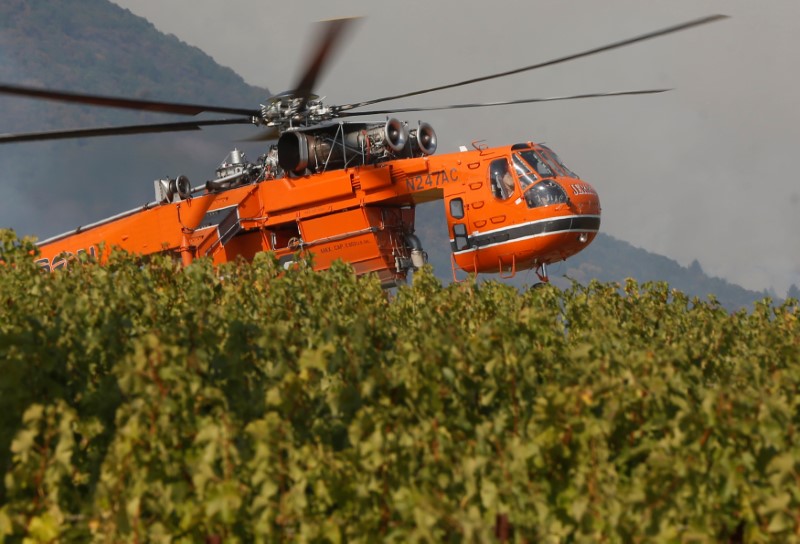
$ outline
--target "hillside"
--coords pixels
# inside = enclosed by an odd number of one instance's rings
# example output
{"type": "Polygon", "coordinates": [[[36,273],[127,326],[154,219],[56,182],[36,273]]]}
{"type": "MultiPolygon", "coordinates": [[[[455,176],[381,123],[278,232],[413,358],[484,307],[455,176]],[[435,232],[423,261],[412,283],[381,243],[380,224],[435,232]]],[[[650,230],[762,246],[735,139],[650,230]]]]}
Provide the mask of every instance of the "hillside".
{"type": "MultiPolygon", "coordinates": [[[[44,1],[6,0],[0,4],[0,78],[2,82],[91,93],[204,104],[256,107],[270,91],[250,86],[230,69],[220,66],[199,49],[157,31],[151,23],[106,0],[84,0],[44,1]]],[[[0,149],[0,227],[12,227],[20,233],[46,237],[91,222],[153,200],[153,178],[186,174],[194,181],[212,178],[214,168],[241,139],[253,134],[249,126],[237,130],[227,128],[180,134],[164,134],[3,145],[0,149]]],[[[11,133],[153,122],[186,121],[187,117],[100,108],[93,108],[0,96],[0,132],[11,133]]]]}
{"type": "MultiPolygon", "coordinates": [[[[105,0],[24,1],[6,0],[0,6],[0,81],[94,93],[188,102],[240,106],[257,105],[270,91],[250,86],[230,69],[220,66],[201,50],[157,31],[151,23],[105,0]]],[[[162,176],[184,174],[196,183],[211,178],[214,168],[234,146],[245,150],[253,157],[261,152],[260,146],[240,142],[252,133],[249,126],[188,133],[8,145],[0,147],[0,227],[13,227],[21,235],[31,234],[43,238],[134,207],[152,199],[152,179],[162,176]]],[[[584,283],[592,278],[619,282],[630,276],[642,282],[663,280],[691,295],[703,297],[713,292],[728,310],[749,306],[763,295],[705,275],[698,265],[687,269],[677,263],[602,234],[584,253],[551,269],[551,276],[561,285],[569,284],[564,275],[584,283]]],[[[176,117],[99,108],[85,108],[0,96],[0,132],[17,132],[126,123],[171,121],[176,117]]],[[[419,207],[418,230],[439,278],[451,281],[448,236],[440,202],[419,207]]],[[[522,274],[510,283],[520,286],[536,282],[533,273],[522,274]]]]}
{"type": "Polygon", "coordinates": [[[768,294],[748,290],[720,278],[707,276],[696,259],[687,268],[669,258],[647,251],[615,238],[601,233],[585,251],[572,258],[563,265],[566,269],[562,275],[582,283],[595,279],[604,282],[612,281],[621,282],[630,276],[640,282],[651,281],[665,281],[672,287],[691,295],[704,299],[712,293],[724,307],[733,310],[741,308],[752,308],[753,301],[761,299],[768,294]]]}
{"type": "MultiPolygon", "coordinates": [[[[106,0],[78,0],[48,1],[4,0],[0,5],[0,81],[25,85],[102,94],[209,104],[255,105],[270,93],[266,90],[248,85],[230,69],[220,66],[201,50],[183,43],[174,36],[161,33],[149,22],[106,0]]],[[[104,124],[114,117],[136,117],[136,114],[98,108],[84,108],[34,101],[4,98],[3,131],[16,131],[67,127],[78,124],[104,124]]],[[[152,116],[161,120],[165,116],[152,116]]]]}

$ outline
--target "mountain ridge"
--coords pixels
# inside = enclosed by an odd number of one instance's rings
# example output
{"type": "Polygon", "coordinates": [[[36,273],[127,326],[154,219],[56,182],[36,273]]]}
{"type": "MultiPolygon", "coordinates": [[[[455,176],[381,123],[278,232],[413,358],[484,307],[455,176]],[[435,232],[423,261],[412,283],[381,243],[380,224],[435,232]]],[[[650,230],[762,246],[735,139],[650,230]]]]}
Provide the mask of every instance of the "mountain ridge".
{"type": "MultiPolygon", "coordinates": [[[[270,95],[268,90],[249,85],[230,68],[221,66],[203,51],[180,40],[176,36],[160,33],[152,23],[107,0],[63,0],[57,3],[44,1],[35,3],[22,0],[5,0],[0,7],[0,47],[4,53],[0,58],[0,81],[25,85],[110,95],[117,95],[121,92],[130,97],[200,103],[242,101],[241,106],[251,106],[270,95]]],[[[33,100],[38,114],[56,104],[33,100]]],[[[105,117],[112,111],[98,108],[84,108],[105,117]]],[[[30,119],[23,119],[24,126],[11,125],[11,129],[29,129],[30,119]]]]}

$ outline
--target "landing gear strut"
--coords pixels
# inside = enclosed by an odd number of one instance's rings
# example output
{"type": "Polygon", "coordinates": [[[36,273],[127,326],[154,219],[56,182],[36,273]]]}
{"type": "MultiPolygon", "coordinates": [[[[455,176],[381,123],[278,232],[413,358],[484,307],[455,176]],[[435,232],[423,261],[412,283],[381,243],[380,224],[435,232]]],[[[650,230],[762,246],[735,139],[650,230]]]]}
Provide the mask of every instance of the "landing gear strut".
{"type": "Polygon", "coordinates": [[[549,278],[547,272],[546,263],[540,263],[536,269],[535,272],[539,279],[543,284],[549,283],[549,278]]]}

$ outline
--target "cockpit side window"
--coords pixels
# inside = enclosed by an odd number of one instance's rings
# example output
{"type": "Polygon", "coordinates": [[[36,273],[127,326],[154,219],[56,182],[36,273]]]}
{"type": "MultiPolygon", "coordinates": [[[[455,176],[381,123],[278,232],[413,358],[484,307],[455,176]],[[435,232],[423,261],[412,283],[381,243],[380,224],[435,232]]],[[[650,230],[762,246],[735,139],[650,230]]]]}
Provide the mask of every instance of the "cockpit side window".
{"type": "Polygon", "coordinates": [[[490,163],[489,170],[490,185],[492,193],[497,199],[505,200],[511,197],[515,191],[514,179],[510,170],[508,160],[504,158],[494,160],[490,163]]]}
{"type": "Polygon", "coordinates": [[[534,208],[547,206],[555,204],[560,204],[567,203],[569,200],[564,189],[553,180],[545,179],[531,187],[524,195],[525,200],[529,208],[534,208]]]}

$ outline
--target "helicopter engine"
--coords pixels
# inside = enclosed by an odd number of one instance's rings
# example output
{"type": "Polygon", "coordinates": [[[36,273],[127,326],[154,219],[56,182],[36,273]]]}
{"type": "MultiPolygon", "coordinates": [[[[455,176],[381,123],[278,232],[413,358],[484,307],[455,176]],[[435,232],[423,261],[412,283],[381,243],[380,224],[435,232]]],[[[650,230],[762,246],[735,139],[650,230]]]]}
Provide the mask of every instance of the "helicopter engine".
{"type": "Polygon", "coordinates": [[[410,130],[410,136],[409,157],[415,157],[425,155],[430,155],[434,154],[437,148],[437,138],[432,126],[427,123],[421,122],[418,129],[410,130]]]}
{"type": "Polygon", "coordinates": [[[285,171],[298,175],[376,163],[393,158],[403,158],[433,154],[436,148],[436,135],[431,126],[423,122],[418,129],[410,131],[405,123],[393,118],[383,123],[343,123],[314,128],[313,130],[296,130],[284,132],[278,141],[278,162],[285,171]]]}

